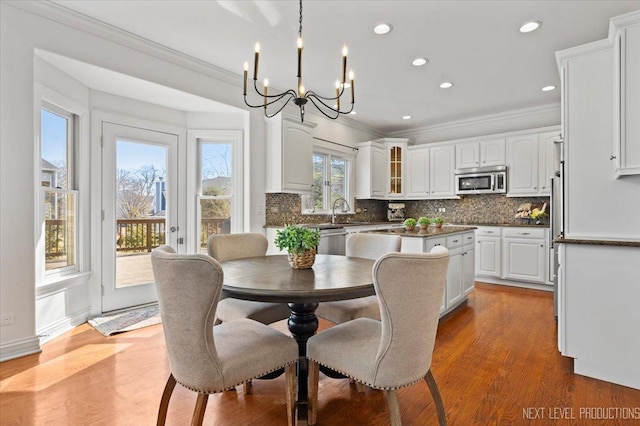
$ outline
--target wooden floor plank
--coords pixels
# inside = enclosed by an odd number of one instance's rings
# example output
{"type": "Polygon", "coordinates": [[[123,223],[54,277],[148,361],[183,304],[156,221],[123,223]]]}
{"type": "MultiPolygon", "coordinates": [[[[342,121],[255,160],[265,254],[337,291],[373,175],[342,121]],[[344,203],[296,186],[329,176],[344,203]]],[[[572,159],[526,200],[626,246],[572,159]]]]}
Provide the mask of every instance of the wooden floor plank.
{"type": "MultiPolygon", "coordinates": [[[[440,321],[432,365],[433,376],[440,387],[449,425],[558,425],[623,425],[640,424],[640,420],[618,419],[599,421],[579,419],[580,409],[586,407],[640,407],[640,391],[572,374],[572,360],[561,356],[557,350],[557,337],[551,293],[477,283],[476,289],[467,302],[440,321]],[[540,409],[542,418],[527,420],[522,412],[527,408],[540,409]],[[577,418],[570,420],[559,420],[560,410],[577,418]]],[[[0,425],[154,425],[160,400],[169,371],[161,324],[111,337],[104,337],[85,324],[43,346],[42,353],[0,363],[0,425]]],[[[204,425],[283,425],[287,424],[285,385],[283,376],[271,381],[255,381],[252,395],[244,395],[241,389],[211,396],[206,407],[204,425]]],[[[346,380],[329,379],[321,374],[319,388],[318,425],[389,425],[389,417],[384,392],[367,389],[361,394],[346,380]]],[[[397,391],[404,425],[438,425],[435,407],[425,382],[397,391]]],[[[196,399],[195,394],[177,385],[170,403],[166,425],[183,425],[190,421],[196,399]]],[[[286,321],[273,326],[286,332],[286,321]]],[[[321,330],[330,327],[330,323],[321,320],[321,330]]]]}

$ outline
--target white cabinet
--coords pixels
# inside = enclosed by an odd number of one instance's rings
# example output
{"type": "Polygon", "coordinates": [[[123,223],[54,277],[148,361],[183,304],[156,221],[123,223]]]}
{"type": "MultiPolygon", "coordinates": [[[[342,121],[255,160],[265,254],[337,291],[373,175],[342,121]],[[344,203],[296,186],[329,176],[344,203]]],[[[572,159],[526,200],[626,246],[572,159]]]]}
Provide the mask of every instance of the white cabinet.
{"type": "Polygon", "coordinates": [[[410,198],[421,198],[423,199],[429,197],[430,192],[429,181],[429,153],[430,149],[426,147],[416,148],[418,147],[413,147],[407,150],[407,187],[406,196],[410,198]]]}
{"type": "Polygon", "coordinates": [[[546,271],[547,259],[546,229],[518,228],[504,228],[503,233],[502,250],[503,278],[507,279],[520,280],[539,283],[547,283],[547,275],[546,271]]]}
{"type": "Polygon", "coordinates": [[[615,79],[616,85],[614,93],[616,98],[614,120],[614,151],[613,158],[617,177],[640,174],[640,120],[637,119],[640,115],[640,12],[626,15],[618,19],[612,21],[617,28],[615,42],[615,79]]]}
{"type": "Polygon", "coordinates": [[[479,276],[488,276],[500,278],[502,274],[501,260],[502,246],[502,236],[500,227],[478,227],[475,232],[476,239],[475,262],[475,274],[479,276]]]}
{"type": "Polygon", "coordinates": [[[456,169],[466,168],[483,167],[505,165],[506,158],[505,149],[505,138],[497,138],[495,139],[490,139],[477,142],[466,142],[456,144],[456,169]]]}
{"type": "Polygon", "coordinates": [[[447,282],[441,308],[441,314],[449,312],[465,300],[467,295],[473,290],[474,286],[475,278],[474,274],[475,268],[474,244],[475,240],[474,232],[470,231],[441,237],[422,238],[414,237],[402,237],[402,247],[400,251],[410,253],[423,253],[430,252],[433,247],[442,245],[446,247],[449,251],[450,256],[447,274],[447,282]]]}
{"type": "Polygon", "coordinates": [[[312,159],[313,155],[313,129],[316,125],[309,122],[301,123],[286,116],[280,115],[274,118],[266,119],[267,130],[266,145],[266,163],[267,167],[266,182],[266,192],[305,193],[311,193],[313,181],[312,159]]]}
{"type": "Polygon", "coordinates": [[[550,178],[554,172],[554,160],[555,142],[560,139],[560,131],[550,131],[550,132],[526,134],[507,138],[507,150],[508,181],[507,196],[544,196],[550,194],[550,178]]]}
{"type": "Polygon", "coordinates": [[[356,198],[365,199],[380,199],[385,197],[386,167],[386,153],[383,145],[373,142],[358,143],[358,151],[356,159],[356,198]]]}
{"type": "Polygon", "coordinates": [[[358,153],[356,159],[356,198],[365,199],[400,199],[404,197],[405,185],[405,162],[408,139],[404,138],[384,138],[358,144],[358,153]]]}
{"type": "Polygon", "coordinates": [[[454,180],[455,160],[455,145],[445,145],[442,146],[430,148],[429,159],[429,168],[430,196],[433,198],[440,198],[453,197],[455,194],[454,180]]]}

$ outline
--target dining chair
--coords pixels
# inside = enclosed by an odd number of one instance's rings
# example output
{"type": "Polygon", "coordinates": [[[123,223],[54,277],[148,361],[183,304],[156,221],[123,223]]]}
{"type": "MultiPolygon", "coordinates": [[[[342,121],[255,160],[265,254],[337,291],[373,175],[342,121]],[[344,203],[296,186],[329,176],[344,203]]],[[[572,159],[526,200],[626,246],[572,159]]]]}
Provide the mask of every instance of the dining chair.
{"type": "MultiPolygon", "coordinates": [[[[365,297],[347,300],[327,302],[320,303],[316,311],[317,316],[336,324],[340,324],[360,317],[370,318],[380,320],[380,312],[377,296],[373,295],[365,297]]],[[[373,260],[376,260],[385,254],[391,252],[399,252],[401,248],[401,237],[398,235],[388,235],[368,233],[353,233],[346,239],[345,250],[346,256],[365,258],[373,260]]]]}
{"type": "Polygon", "coordinates": [[[163,246],[152,250],[151,258],[165,340],[169,358],[170,374],[164,389],[158,413],[157,424],[164,426],[171,395],[177,383],[198,394],[191,425],[202,425],[209,394],[221,392],[281,368],[285,368],[287,415],[289,426],[295,425],[295,394],[296,390],[295,363],[298,358],[298,347],[295,340],[266,325],[246,318],[214,326],[216,309],[223,285],[223,271],[218,261],[204,254],[177,254],[170,246],[163,246]]]}
{"type": "Polygon", "coordinates": [[[446,416],[438,387],[430,369],[438,324],[441,303],[446,283],[449,254],[446,248],[437,245],[430,253],[389,253],[377,260],[373,267],[374,286],[379,300],[381,320],[359,318],[322,331],[309,339],[307,345],[307,356],[309,360],[309,402],[308,425],[316,424],[318,404],[318,375],[319,364],[341,373],[372,388],[386,391],[391,422],[393,426],[401,425],[401,417],[397,393],[397,389],[425,380],[434,400],[440,425],[446,425],[446,416]]]}
{"type": "MultiPolygon", "coordinates": [[[[265,256],[268,246],[268,239],[261,233],[244,233],[242,234],[216,234],[209,237],[208,242],[208,251],[209,255],[220,262],[251,257],[265,256]]],[[[264,324],[268,324],[288,318],[291,312],[286,303],[257,302],[237,299],[225,296],[224,291],[218,306],[218,322],[226,322],[243,318],[249,318],[264,324]]]]}

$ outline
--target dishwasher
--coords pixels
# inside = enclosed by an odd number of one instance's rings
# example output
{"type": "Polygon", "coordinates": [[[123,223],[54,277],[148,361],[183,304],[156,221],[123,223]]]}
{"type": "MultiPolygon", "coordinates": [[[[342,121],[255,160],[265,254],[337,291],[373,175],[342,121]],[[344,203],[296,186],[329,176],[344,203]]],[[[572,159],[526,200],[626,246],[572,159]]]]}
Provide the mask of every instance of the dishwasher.
{"type": "Polygon", "coordinates": [[[345,255],[345,248],[346,232],[344,228],[340,227],[341,228],[336,228],[320,229],[320,241],[318,247],[317,253],[322,254],[345,255]]]}

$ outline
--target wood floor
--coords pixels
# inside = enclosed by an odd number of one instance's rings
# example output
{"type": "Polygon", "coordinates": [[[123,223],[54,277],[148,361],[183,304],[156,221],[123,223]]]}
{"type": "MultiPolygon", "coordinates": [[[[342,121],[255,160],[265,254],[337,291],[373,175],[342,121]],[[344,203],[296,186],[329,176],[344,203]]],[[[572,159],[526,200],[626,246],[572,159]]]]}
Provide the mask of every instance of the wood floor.
{"type": "MultiPolygon", "coordinates": [[[[440,321],[432,368],[441,391],[449,425],[623,425],[640,424],[640,420],[618,419],[599,421],[584,419],[583,409],[593,407],[639,409],[640,391],[572,374],[572,360],[562,357],[558,352],[551,293],[483,284],[479,284],[467,303],[440,321]],[[561,420],[564,415],[575,419],[561,420]]],[[[168,375],[168,365],[161,324],[106,339],[86,324],[44,345],[42,353],[0,363],[0,425],[154,425],[162,391],[168,375]]],[[[204,419],[206,425],[286,425],[284,376],[272,381],[255,381],[253,394],[245,396],[241,391],[211,395],[204,419]]],[[[360,394],[345,380],[335,380],[320,376],[318,425],[389,425],[386,400],[382,392],[368,389],[360,394]]],[[[398,391],[403,425],[438,425],[434,405],[425,382],[398,391]]],[[[177,385],[170,405],[167,425],[188,425],[196,399],[195,394],[177,385]]],[[[286,331],[286,325],[282,322],[274,326],[286,331]]]]}

